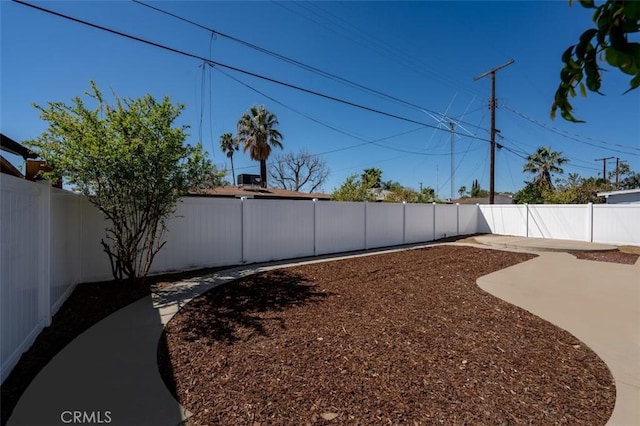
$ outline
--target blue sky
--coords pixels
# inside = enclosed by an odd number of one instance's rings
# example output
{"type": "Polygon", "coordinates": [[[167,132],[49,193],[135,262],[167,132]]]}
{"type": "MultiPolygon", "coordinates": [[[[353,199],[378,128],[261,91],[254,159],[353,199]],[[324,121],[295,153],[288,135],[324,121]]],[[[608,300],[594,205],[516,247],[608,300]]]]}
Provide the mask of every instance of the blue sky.
{"type": "MultiPolygon", "coordinates": [[[[426,126],[365,111],[222,68],[202,67],[202,62],[37,11],[14,2],[1,3],[1,132],[20,142],[37,136],[47,128],[32,104],[69,100],[87,90],[91,79],[105,92],[115,91],[120,97],[138,97],[148,93],[187,105],[179,123],[190,125],[190,144],[201,140],[216,165],[227,162],[219,148],[219,135],[235,131],[238,118],[253,104],[262,104],[279,117],[285,152],[304,149],[322,156],[332,172],[323,190],[330,192],[349,176],[371,166],[383,169],[383,178],[416,188],[421,184],[437,188],[441,198],[450,196],[451,138],[447,125],[434,120],[434,113],[445,113],[458,121],[454,140],[455,190],[478,179],[484,189],[489,187],[489,78],[474,82],[472,78],[512,58],[516,62],[498,73],[497,86],[498,107],[496,125],[504,138],[497,141],[506,147],[496,153],[496,191],[517,191],[528,177],[522,173],[523,157],[544,145],[570,158],[564,172],[597,177],[603,165],[593,159],[612,156],[628,162],[632,169],[640,173],[640,90],[624,95],[629,79],[615,69],[605,74],[602,90],[607,96],[592,95],[574,100],[575,115],[588,123],[575,124],[549,119],[549,108],[558,83],[562,52],[591,24],[589,11],[565,1],[383,2],[180,2],[168,1],[148,3],[177,15],[420,107],[410,106],[314,74],[197,27],[162,14],[131,1],[33,2],[46,8],[222,63],[428,125],[426,126]]],[[[235,156],[236,173],[259,173],[258,164],[241,151],[235,156]]]]}

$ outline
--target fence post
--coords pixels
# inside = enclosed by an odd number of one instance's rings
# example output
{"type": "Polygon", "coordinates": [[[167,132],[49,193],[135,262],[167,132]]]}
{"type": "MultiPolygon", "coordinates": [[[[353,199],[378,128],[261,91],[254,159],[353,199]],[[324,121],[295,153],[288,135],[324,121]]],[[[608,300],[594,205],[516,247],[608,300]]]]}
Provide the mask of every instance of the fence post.
{"type": "Polygon", "coordinates": [[[593,202],[592,204],[591,202],[587,204],[587,241],[589,242],[593,242],[593,202]]]}
{"type": "Polygon", "coordinates": [[[403,206],[403,244],[406,244],[406,203],[407,205],[406,201],[404,201],[402,202],[403,206]]]}
{"type": "Polygon", "coordinates": [[[51,278],[50,274],[51,254],[50,250],[51,236],[51,184],[47,181],[39,181],[40,191],[40,198],[39,202],[41,235],[40,246],[39,285],[38,292],[39,296],[38,305],[39,321],[42,326],[47,328],[51,323],[51,311],[50,294],[51,278]]]}
{"type": "Polygon", "coordinates": [[[241,255],[241,263],[245,263],[246,256],[245,253],[245,202],[248,198],[243,196],[240,197],[241,209],[241,226],[240,233],[241,255]]]}
{"type": "Polygon", "coordinates": [[[525,237],[529,238],[529,204],[527,203],[525,203],[526,215],[525,220],[525,224],[526,228],[525,237]]]}
{"type": "Polygon", "coordinates": [[[364,203],[364,249],[368,251],[368,244],[367,233],[368,229],[367,218],[367,209],[368,203],[366,200],[364,203]]]}
{"type": "Polygon", "coordinates": [[[456,236],[460,235],[460,216],[459,203],[456,203],[456,217],[457,221],[456,232],[456,236]]]}
{"type": "Polygon", "coordinates": [[[436,218],[436,203],[434,202],[432,202],[433,210],[433,236],[432,241],[435,241],[436,239],[436,227],[437,223],[436,218]]]}
{"type": "Polygon", "coordinates": [[[317,256],[317,246],[316,248],[317,240],[317,204],[318,200],[317,198],[313,198],[313,250],[314,256],[317,256]]]}

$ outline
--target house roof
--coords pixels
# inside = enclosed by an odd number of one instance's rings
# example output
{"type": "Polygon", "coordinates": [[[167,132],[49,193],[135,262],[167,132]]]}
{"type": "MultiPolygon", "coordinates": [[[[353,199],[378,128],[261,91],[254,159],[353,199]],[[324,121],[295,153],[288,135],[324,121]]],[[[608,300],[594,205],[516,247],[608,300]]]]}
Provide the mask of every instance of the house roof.
{"type": "Polygon", "coordinates": [[[12,153],[12,154],[21,156],[24,159],[30,158],[34,159],[39,156],[34,152],[25,147],[4,134],[0,133],[0,146],[2,150],[12,153]]]}
{"type": "Polygon", "coordinates": [[[601,196],[608,197],[612,195],[616,195],[631,194],[640,193],[640,188],[635,189],[621,190],[616,191],[602,192],[597,193],[597,196],[601,196]]]}
{"type": "Polygon", "coordinates": [[[270,199],[282,199],[309,200],[313,199],[324,200],[330,200],[330,195],[321,193],[308,193],[292,191],[275,188],[263,188],[252,186],[225,186],[195,191],[188,194],[192,196],[219,197],[236,198],[245,197],[249,198],[270,199]]]}
{"type": "Polygon", "coordinates": [[[6,174],[21,178],[24,178],[24,175],[16,168],[6,159],[2,156],[0,154],[0,172],[6,174]]]}
{"type": "MultiPolygon", "coordinates": [[[[472,198],[464,198],[456,200],[452,200],[453,203],[464,204],[489,204],[489,197],[476,198],[474,197],[472,198]]],[[[494,204],[513,204],[513,199],[509,196],[499,194],[495,194],[494,199],[494,204]]]]}

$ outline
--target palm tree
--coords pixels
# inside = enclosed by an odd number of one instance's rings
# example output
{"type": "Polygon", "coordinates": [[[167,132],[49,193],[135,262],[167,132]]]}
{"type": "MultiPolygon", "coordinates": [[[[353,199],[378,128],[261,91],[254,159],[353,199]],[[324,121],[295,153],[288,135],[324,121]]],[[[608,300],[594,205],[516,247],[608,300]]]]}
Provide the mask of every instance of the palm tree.
{"type": "Polygon", "coordinates": [[[223,153],[230,159],[231,163],[233,183],[235,185],[236,183],[234,167],[233,158],[234,153],[239,149],[239,143],[236,138],[233,137],[232,133],[226,133],[220,136],[220,147],[223,153]]]}
{"type": "Polygon", "coordinates": [[[380,188],[382,185],[381,178],[382,174],[382,170],[377,168],[369,168],[364,170],[364,172],[362,175],[362,181],[367,183],[371,188],[380,188]]]}
{"type": "Polygon", "coordinates": [[[267,188],[267,173],[266,162],[270,155],[272,147],[276,147],[282,149],[282,134],[274,128],[279,124],[277,117],[262,106],[252,106],[248,112],[243,114],[238,122],[238,126],[237,136],[238,142],[243,144],[243,152],[249,151],[251,160],[260,161],[260,171],[262,187],[267,188]]]}
{"type": "Polygon", "coordinates": [[[461,186],[458,191],[460,198],[462,198],[466,192],[467,191],[466,186],[461,186]]]}
{"type": "Polygon", "coordinates": [[[534,179],[533,183],[545,188],[552,189],[551,173],[564,173],[560,165],[567,163],[569,160],[561,156],[562,152],[552,152],[550,147],[540,147],[535,153],[527,157],[527,161],[524,166],[523,171],[537,175],[534,179]]]}

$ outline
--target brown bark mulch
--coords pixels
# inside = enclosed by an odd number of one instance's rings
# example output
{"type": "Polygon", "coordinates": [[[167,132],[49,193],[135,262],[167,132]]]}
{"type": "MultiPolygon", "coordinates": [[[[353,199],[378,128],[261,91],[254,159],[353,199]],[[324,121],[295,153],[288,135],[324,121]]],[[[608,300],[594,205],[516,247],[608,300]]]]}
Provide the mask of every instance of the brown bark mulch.
{"type": "Polygon", "coordinates": [[[352,424],[572,424],[603,425],[610,418],[615,402],[615,384],[607,367],[597,355],[571,334],[481,290],[475,282],[478,277],[529,259],[533,255],[456,246],[435,247],[300,266],[251,276],[212,290],[188,303],[169,323],[158,350],[160,370],[182,404],[193,413],[190,425],[352,424]]]}
{"type": "Polygon", "coordinates": [[[640,256],[637,254],[624,252],[617,250],[612,250],[610,251],[600,251],[578,252],[572,252],[570,253],[579,259],[614,263],[634,265],[640,256]]]}

